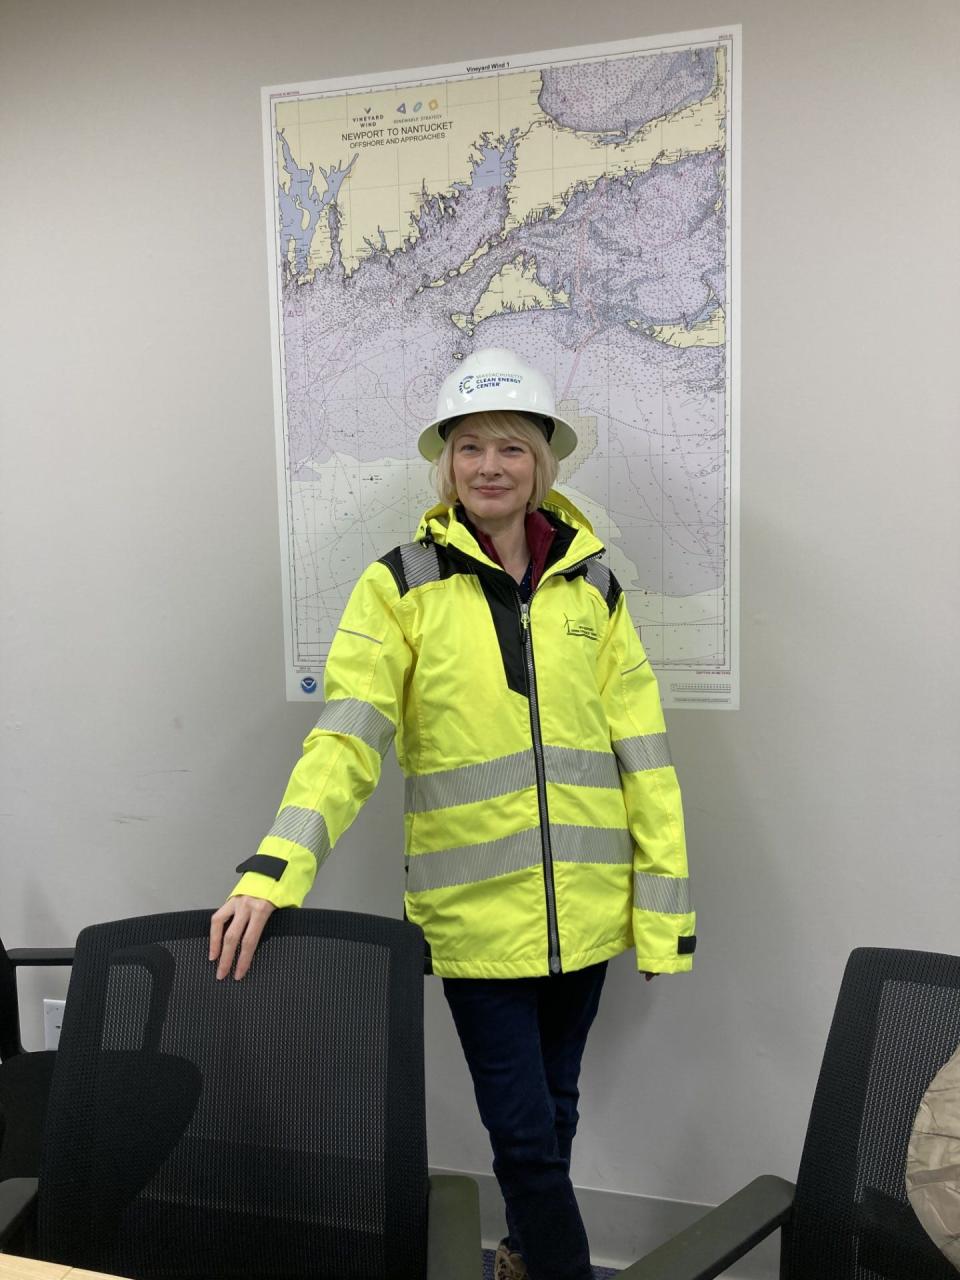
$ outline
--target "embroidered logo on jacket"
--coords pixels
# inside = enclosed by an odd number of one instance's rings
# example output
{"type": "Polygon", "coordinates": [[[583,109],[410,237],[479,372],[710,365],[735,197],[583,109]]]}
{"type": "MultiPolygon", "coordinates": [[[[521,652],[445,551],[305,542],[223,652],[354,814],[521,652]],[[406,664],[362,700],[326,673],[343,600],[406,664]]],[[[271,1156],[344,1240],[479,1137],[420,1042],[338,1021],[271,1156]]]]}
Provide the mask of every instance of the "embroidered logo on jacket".
{"type": "Polygon", "coordinates": [[[571,619],[564,615],[564,626],[566,635],[588,638],[595,641],[599,641],[599,637],[595,629],[587,623],[577,621],[571,619]]]}

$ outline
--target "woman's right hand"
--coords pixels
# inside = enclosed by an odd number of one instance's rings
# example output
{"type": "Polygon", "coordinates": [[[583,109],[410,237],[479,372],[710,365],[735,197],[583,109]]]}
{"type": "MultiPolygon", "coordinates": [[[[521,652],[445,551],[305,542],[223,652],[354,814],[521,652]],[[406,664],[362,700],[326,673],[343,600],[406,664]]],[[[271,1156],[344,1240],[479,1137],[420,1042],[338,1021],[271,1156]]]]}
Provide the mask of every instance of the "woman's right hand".
{"type": "Polygon", "coordinates": [[[237,980],[243,979],[247,972],[267,921],[276,907],[266,899],[245,895],[236,895],[231,898],[211,916],[209,954],[210,962],[219,960],[215,977],[220,980],[228,975],[236,955],[236,964],[233,977],[237,980]]]}

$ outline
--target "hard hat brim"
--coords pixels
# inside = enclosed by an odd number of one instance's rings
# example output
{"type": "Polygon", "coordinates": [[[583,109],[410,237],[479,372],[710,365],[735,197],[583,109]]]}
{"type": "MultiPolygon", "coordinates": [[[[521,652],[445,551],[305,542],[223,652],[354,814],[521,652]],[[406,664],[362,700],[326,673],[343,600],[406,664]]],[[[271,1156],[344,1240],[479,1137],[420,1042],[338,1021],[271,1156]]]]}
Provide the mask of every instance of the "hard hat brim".
{"type": "MultiPolygon", "coordinates": [[[[445,441],[441,433],[443,426],[471,415],[459,414],[443,417],[435,420],[422,431],[418,439],[418,450],[425,459],[431,462],[436,461],[442,452],[445,441]]],[[[562,460],[571,454],[577,446],[578,440],[575,430],[567,421],[555,414],[538,416],[548,417],[554,424],[554,430],[548,443],[551,450],[557,458],[562,460]]],[[[535,416],[520,410],[514,410],[522,416],[531,417],[535,416]]]]}

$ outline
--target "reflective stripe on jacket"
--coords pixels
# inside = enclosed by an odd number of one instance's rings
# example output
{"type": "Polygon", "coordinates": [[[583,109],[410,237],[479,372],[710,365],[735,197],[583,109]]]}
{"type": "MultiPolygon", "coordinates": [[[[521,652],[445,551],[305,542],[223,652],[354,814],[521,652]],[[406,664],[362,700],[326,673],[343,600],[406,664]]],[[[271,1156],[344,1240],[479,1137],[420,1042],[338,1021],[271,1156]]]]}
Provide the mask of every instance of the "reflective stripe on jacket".
{"type": "Polygon", "coordinates": [[[639,969],[662,973],[690,969],[694,942],[679,788],[668,748],[657,685],[615,578],[598,558],[604,549],[582,514],[553,491],[542,509],[557,529],[543,576],[527,607],[521,605],[513,580],[487,557],[453,510],[440,505],[425,514],[415,542],[396,549],[366,569],[352,594],[330,650],[324,678],[325,707],[290,778],[277,819],[234,890],[286,906],[300,906],[321,863],[374,788],[391,741],[405,777],[406,914],[423,928],[438,975],[515,978],[583,968],[635,945],[639,969]]]}

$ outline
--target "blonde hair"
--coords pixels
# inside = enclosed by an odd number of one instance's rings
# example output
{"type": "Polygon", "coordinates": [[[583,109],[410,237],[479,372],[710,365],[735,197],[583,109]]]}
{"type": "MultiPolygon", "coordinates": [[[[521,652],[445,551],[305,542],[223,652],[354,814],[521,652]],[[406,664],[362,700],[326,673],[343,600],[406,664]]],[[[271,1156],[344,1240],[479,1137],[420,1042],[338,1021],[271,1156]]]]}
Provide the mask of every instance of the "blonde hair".
{"type": "Polygon", "coordinates": [[[533,489],[528,505],[532,510],[540,507],[555,482],[558,469],[558,460],[552,451],[542,430],[528,417],[512,410],[494,410],[466,415],[449,430],[441,453],[435,463],[435,486],[441,501],[451,507],[458,501],[453,472],[453,445],[458,430],[463,422],[468,422],[472,431],[486,439],[517,439],[528,445],[533,455],[535,464],[533,489]]]}

